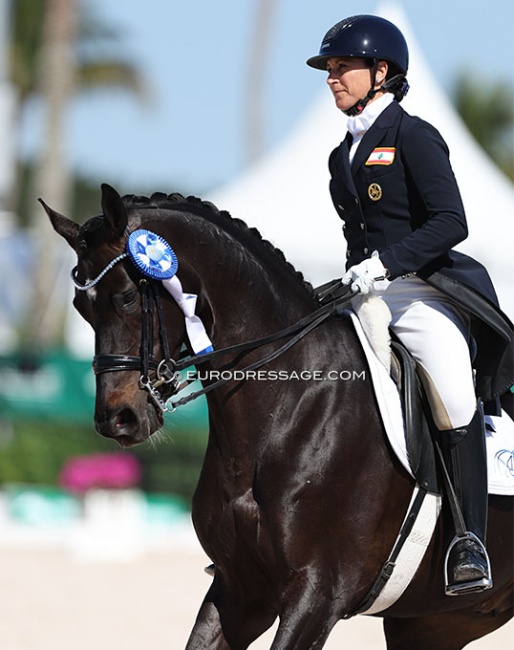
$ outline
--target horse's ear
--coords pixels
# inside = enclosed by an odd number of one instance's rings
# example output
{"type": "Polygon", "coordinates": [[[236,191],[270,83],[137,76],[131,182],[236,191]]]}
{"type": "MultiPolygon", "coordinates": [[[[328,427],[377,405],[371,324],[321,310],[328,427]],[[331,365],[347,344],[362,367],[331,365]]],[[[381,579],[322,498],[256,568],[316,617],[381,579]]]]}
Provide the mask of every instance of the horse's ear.
{"type": "Polygon", "coordinates": [[[105,183],[101,185],[102,195],[101,204],[106,226],[112,235],[113,239],[120,239],[123,235],[126,229],[128,221],[128,216],[126,208],[121,197],[117,191],[109,185],[105,183]]]}
{"type": "Polygon", "coordinates": [[[66,240],[72,248],[76,249],[76,243],[80,226],[69,218],[57,212],[51,208],[40,198],[38,200],[45,210],[49,217],[54,230],[66,240]]]}

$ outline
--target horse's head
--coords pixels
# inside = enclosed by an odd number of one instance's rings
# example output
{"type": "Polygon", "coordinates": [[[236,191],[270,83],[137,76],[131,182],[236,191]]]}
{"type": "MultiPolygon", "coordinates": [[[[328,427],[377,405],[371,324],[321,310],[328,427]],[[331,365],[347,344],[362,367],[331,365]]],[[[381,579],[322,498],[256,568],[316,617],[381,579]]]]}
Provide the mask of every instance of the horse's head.
{"type": "Polygon", "coordinates": [[[140,226],[141,217],[129,211],[120,195],[108,185],[102,185],[102,215],[90,219],[81,226],[42,203],[56,232],[64,238],[76,252],[78,260],[72,276],[76,287],[74,306],[95,330],[95,372],[97,376],[95,418],[95,426],[101,435],[113,438],[121,445],[128,446],[142,442],[163,425],[163,415],[158,403],[173,393],[173,362],[169,360],[177,357],[185,336],[184,318],[178,307],[160,287],[160,282],[146,279],[126,256],[126,244],[130,231],[140,226]],[[151,385],[158,386],[152,394],[151,385]],[[146,382],[148,390],[141,390],[146,382]],[[166,320],[167,334],[163,331],[166,320]]]}
{"type": "MultiPolygon", "coordinates": [[[[154,194],[150,197],[121,196],[109,185],[102,185],[102,215],[90,219],[81,226],[43,204],[55,229],[75,250],[78,260],[72,276],[76,289],[74,305],[95,330],[95,356],[93,367],[97,376],[95,422],[98,431],[126,446],[144,441],[163,425],[163,404],[175,391],[175,371],[177,367],[185,368],[190,358],[175,364],[183,344],[196,356],[210,350],[210,337],[215,336],[218,349],[246,340],[257,339],[287,326],[309,313],[315,306],[311,289],[286,261],[283,254],[263,239],[258,232],[207,202],[177,194],[154,194]]],[[[210,368],[212,356],[201,359],[210,368]]]]}

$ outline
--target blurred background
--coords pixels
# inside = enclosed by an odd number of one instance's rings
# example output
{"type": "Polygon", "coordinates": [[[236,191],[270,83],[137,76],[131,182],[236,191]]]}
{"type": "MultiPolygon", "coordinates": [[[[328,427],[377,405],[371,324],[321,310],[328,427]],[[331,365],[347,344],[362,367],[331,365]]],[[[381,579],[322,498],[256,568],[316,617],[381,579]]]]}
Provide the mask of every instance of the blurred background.
{"type": "MultiPolygon", "coordinates": [[[[327,155],[345,136],[345,118],[332,105],[323,74],[307,67],[304,60],[317,53],[325,31],[344,16],[374,12],[392,20],[404,31],[411,50],[410,89],[404,108],[432,122],[447,140],[470,223],[470,239],[461,246],[489,268],[505,310],[513,318],[512,263],[514,175],[512,32],[514,5],[501,0],[470,4],[467,0],[398,1],[394,2],[322,0],[238,0],[181,2],[169,0],[0,0],[0,389],[0,545],[5,551],[41,547],[65,550],[79,558],[130,559],[180,539],[194,544],[189,521],[189,506],[206,443],[206,403],[195,401],[168,420],[161,440],[123,454],[93,430],[94,381],[91,369],[92,333],[71,310],[71,254],[51,229],[36,197],[79,222],[99,212],[99,183],[108,182],[124,193],[179,192],[208,199],[262,231],[316,285],[342,275],[345,243],[328,195],[327,155]]],[[[39,647],[12,641],[11,650],[39,647]]]]}

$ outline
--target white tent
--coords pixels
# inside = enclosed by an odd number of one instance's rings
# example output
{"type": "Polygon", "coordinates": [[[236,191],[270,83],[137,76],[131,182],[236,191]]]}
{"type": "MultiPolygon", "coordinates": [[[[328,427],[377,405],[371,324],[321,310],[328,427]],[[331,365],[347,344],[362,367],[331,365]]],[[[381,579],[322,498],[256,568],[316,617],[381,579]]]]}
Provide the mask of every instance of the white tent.
{"type": "MultiPolygon", "coordinates": [[[[324,91],[289,138],[278,148],[232,183],[212,193],[207,199],[259,229],[263,235],[283,251],[290,262],[315,285],[342,275],[345,259],[345,241],[342,234],[340,221],[332,205],[328,190],[328,153],[344,138],[346,119],[335,107],[328,89],[324,91]]],[[[405,35],[410,51],[409,81],[412,87],[401,105],[410,113],[422,117],[439,129],[449,146],[452,164],[462,193],[471,236],[458,248],[484,263],[491,274],[504,309],[512,318],[514,314],[514,292],[510,284],[513,261],[514,222],[512,215],[514,186],[494,165],[472,138],[451,104],[439,87],[425,62],[403,12],[394,3],[380,6],[377,13],[395,23],[405,35]]]]}

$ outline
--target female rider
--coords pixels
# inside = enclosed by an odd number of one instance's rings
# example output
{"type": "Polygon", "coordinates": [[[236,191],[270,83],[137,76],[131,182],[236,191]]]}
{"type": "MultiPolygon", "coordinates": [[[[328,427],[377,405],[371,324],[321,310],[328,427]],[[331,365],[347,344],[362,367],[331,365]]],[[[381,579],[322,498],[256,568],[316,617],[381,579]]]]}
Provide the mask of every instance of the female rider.
{"type": "Polygon", "coordinates": [[[430,124],[405,112],[399,103],[407,92],[408,47],[402,34],[390,21],[369,14],[348,17],[331,28],[323,39],[319,54],[306,61],[310,66],[328,72],[327,81],[338,109],[349,116],[347,137],[329,156],[330,192],[347,240],[347,272],[342,281],[363,293],[378,291],[392,312],[391,328],[417,361],[421,376],[435,384],[440,399],[431,402],[433,419],[441,434],[452,481],[459,499],[467,531],[466,535],[457,539],[448,559],[447,594],[459,595],[492,587],[492,579],[485,545],[487,509],[487,471],[482,400],[494,406],[514,382],[512,363],[512,324],[497,308],[497,299],[487,272],[478,262],[451,249],[467,237],[466,219],[459,191],[449,160],[448,148],[438,131],[430,124]],[[475,339],[488,338],[487,350],[478,339],[477,378],[475,385],[470,348],[470,324],[481,322],[472,334],[475,339]],[[503,328],[508,334],[497,334],[503,328]]]}

